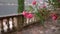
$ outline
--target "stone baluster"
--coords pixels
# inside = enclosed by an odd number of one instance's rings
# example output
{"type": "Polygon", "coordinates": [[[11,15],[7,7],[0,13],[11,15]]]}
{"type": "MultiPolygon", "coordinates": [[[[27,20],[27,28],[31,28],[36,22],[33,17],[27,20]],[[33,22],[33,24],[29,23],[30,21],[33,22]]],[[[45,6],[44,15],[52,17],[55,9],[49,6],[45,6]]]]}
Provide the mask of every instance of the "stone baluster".
{"type": "Polygon", "coordinates": [[[9,18],[9,27],[11,31],[13,29],[13,25],[12,18],[9,18]]]}
{"type": "Polygon", "coordinates": [[[3,28],[4,32],[7,32],[8,28],[7,21],[7,19],[3,19],[3,28]]]}
{"type": "Polygon", "coordinates": [[[27,17],[26,21],[27,25],[29,23],[29,19],[27,17]]]}
{"type": "Polygon", "coordinates": [[[16,30],[18,26],[17,25],[17,17],[14,17],[13,19],[13,23],[16,30]]]}

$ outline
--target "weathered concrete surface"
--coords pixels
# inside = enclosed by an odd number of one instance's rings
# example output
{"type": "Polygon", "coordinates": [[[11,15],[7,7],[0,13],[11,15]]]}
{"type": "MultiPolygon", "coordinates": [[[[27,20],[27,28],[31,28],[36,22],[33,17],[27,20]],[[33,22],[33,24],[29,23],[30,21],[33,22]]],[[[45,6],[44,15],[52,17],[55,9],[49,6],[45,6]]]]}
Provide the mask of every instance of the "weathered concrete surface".
{"type": "Polygon", "coordinates": [[[15,34],[60,34],[60,27],[58,26],[53,26],[49,28],[47,27],[48,28],[43,27],[38,24],[35,24],[31,25],[25,28],[21,31],[19,32],[15,32],[15,34]]]}

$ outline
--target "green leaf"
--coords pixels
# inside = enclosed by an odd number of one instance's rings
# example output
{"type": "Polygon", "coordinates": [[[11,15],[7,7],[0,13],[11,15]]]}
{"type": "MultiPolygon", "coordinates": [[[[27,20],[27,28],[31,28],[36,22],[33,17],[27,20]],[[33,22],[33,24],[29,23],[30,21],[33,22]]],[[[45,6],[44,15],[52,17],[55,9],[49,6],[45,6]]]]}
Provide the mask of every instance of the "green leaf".
{"type": "Polygon", "coordinates": [[[43,25],[44,25],[44,19],[42,15],[38,12],[37,14],[36,12],[37,18],[38,16],[40,20],[40,24],[43,25]]]}

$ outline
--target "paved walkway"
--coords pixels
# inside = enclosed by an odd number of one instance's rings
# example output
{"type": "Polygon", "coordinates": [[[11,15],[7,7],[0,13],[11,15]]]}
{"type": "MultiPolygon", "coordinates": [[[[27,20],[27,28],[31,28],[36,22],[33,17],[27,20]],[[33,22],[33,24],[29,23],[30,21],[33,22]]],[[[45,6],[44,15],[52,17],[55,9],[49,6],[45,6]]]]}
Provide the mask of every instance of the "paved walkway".
{"type": "Polygon", "coordinates": [[[60,27],[58,26],[52,26],[48,28],[45,28],[44,26],[44,28],[41,26],[37,24],[33,24],[35,25],[31,25],[24,29],[20,32],[17,32],[17,34],[60,34],[60,27]]]}

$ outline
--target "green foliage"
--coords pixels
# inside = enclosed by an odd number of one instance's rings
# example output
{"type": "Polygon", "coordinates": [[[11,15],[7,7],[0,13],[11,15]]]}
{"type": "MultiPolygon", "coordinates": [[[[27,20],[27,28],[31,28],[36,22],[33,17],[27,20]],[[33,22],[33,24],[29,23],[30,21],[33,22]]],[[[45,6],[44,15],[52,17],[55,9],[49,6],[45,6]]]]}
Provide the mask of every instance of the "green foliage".
{"type": "Polygon", "coordinates": [[[41,26],[42,25],[44,25],[45,17],[45,16],[49,14],[50,13],[48,13],[46,8],[39,8],[39,3],[38,3],[35,5],[28,6],[26,7],[27,9],[25,10],[30,11],[31,11],[39,18],[41,26]]]}
{"type": "Polygon", "coordinates": [[[18,0],[18,13],[21,13],[24,9],[24,0],[18,0]]]}
{"type": "Polygon", "coordinates": [[[56,11],[56,8],[60,8],[60,0],[49,0],[46,2],[48,2],[50,6],[51,4],[54,8],[56,11]]]}
{"type": "Polygon", "coordinates": [[[27,6],[25,10],[29,11],[33,11],[34,10],[32,6],[27,6]]]}
{"type": "Polygon", "coordinates": [[[44,19],[41,13],[37,12],[39,13],[35,13],[36,15],[40,20],[40,24],[43,25],[44,23],[44,19]]]}

